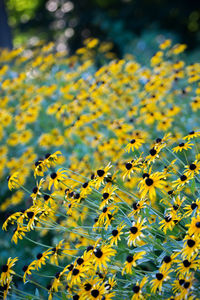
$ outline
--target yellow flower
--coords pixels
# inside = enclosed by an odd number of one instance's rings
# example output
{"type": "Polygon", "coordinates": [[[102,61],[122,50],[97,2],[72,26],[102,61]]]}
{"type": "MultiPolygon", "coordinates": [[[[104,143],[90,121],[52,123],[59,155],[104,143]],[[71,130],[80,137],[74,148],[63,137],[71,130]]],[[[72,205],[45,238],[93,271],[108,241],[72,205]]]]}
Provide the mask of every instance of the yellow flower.
{"type": "Polygon", "coordinates": [[[49,185],[48,184],[48,188],[50,191],[53,186],[55,188],[53,189],[58,189],[59,183],[59,182],[64,180],[67,177],[66,172],[64,169],[63,171],[61,167],[57,172],[54,172],[50,174],[49,185]]]}
{"type": "Polygon", "coordinates": [[[156,273],[156,278],[151,281],[151,286],[152,284],[151,291],[154,295],[155,294],[158,288],[159,292],[160,291],[162,290],[162,286],[164,281],[168,280],[171,278],[167,275],[171,272],[173,271],[169,270],[164,270],[166,271],[156,273]]]}
{"type": "Polygon", "coordinates": [[[131,299],[132,300],[140,300],[145,299],[143,295],[142,294],[142,290],[143,286],[147,283],[148,279],[149,278],[145,276],[145,278],[144,276],[140,283],[138,282],[134,285],[132,289],[134,293],[131,299]]]}
{"type": "Polygon", "coordinates": [[[3,286],[7,283],[12,280],[12,275],[15,274],[14,270],[12,270],[12,268],[15,264],[18,259],[17,257],[13,259],[10,257],[9,257],[6,264],[1,267],[1,268],[0,285],[3,286]]]}
{"type": "Polygon", "coordinates": [[[192,147],[191,146],[195,145],[189,142],[185,142],[187,143],[181,143],[177,146],[173,148],[173,152],[177,152],[175,153],[180,152],[182,152],[182,150],[186,150],[187,152],[188,149],[192,149],[192,147]]]}
{"type": "Polygon", "coordinates": [[[19,172],[17,172],[13,173],[10,177],[9,175],[8,182],[8,187],[10,190],[14,189],[19,188],[21,183],[20,180],[20,176],[19,172]]]}
{"type": "Polygon", "coordinates": [[[156,172],[149,175],[148,173],[141,181],[140,180],[138,187],[139,185],[140,189],[139,192],[141,193],[141,197],[144,198],[148,193],[151,201],[152,199],[152,201],[156,199],[156,192],[155,188],[162,189],[164,186],[163,174],[160,172],[156,172]]]}
{"type": "Polygon", "coordinates": [[[111,163],[110,163],[103,169],[98,169],[96,173],[95,180],[95,188],[98,189],[100,188],[101,184],[104,184],[104,181],[107,176],[111,174],[108,172],[111,167],[112,167],[111,163]]]}
{"type": "Polygon", "coordinates": [[[128,274],[132,274],[132,267],[136,267],[136,261],[142,259],[143,257],[146,253],[146,251],[143,251],[139,252],[133,255],[128,255],[126,259],[125,265],[122,271],[122,275],[126,272],[128,274]]]}
{"type": "Polygon", "coordinates": [[[122,223],[116,228],[118,229],[113,229],[112,232],[112,236],[108,238],[110,241],[111,246],[114,245],[118,246],[117,245],[119,240],[120,241],[121,240],[120,236],[123,232],[122,231],[123,228],[127,226],[123,225],[123,223],[122,223]]]}
{"type": "Polygon", "coordinates": [[[142,237],[143,239],[144,235],[141,231],[147,228],[147,226],[143,226],[143,225],[146,221],[146,219],[137,218],[139,219],[137,221],[132,223],[132,225],[129,230],[129,235],[127,239],[128,239],[128,245],[129,247],[133,245],[135,246],[139,243],[140,243],[142,237]]]}
{"type": "Polygon", "coordinates": [[[129,154],[130,151],[134,151],[134,149],[139,149],[140,147],[144,142],[144,140],[139,138],[133,138],[127,145],[125,148],[125,152],[126,150],[129,154]]]}
{"type": "Polygon", "coordinates": [[[97,247],[93,250],[94,256],[94,264],[95,270],[99,269],[101,271],[105,268],[107,267],[107,263],[110,261],[110,257],[113,256],[115,256],[116,252],[116,250],[112,249],[113,248],[109,245],[102,245],[101,247],[97,247]]]}

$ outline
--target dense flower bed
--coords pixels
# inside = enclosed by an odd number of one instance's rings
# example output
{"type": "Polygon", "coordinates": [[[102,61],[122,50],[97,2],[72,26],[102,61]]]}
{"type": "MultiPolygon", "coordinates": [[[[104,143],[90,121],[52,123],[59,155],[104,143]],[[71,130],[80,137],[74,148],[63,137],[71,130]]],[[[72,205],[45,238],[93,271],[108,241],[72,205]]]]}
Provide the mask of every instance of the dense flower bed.
{"type": "Polygon", "coordinates": [[[108,43],[99,44],[98,39],[90,39],[73,57],[66,57],[65,53],[55,52],[53,44],[27,49],[18,49],[11,52],[2,51],[0,59],[3,66],[0,70],[1,81],[0,126],[2,145],[0,149],[1,157],[0,172],[2,184],[1,191],[1,211],[11,213],[4,221],[3,230],[12,232],[10,248],[16,249],[16,256],[2,262],[0,282],[4,298],[11,295],[17,299],[96,299],[100,300],[117,299],[196,299],[199,294],[200,201],[198,197],[200,180],[199,125],[200,93],[199,76],[200,64],[187,65],[178,55],[184,51],[186,45],[171,46],[171,40],[164,41],[157,52],[146,65],[141,65],[129,54],[122,60],[111,60],[114,56],[108,43]],[[29,256],[25,260],[17,251],[22,239],[29,241],[29,256]]]}

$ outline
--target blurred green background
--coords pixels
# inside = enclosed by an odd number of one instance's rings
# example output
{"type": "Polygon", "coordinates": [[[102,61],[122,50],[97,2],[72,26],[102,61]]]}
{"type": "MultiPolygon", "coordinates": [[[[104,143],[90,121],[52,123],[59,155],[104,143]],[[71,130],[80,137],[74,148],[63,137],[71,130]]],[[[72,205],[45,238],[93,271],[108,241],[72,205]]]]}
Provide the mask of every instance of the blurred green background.
{"type": "Polygon", "coordinates": [[[131,54],[135,41],[139,41],[139,50],[143,51],[147,43],[151,43],[152,37],[156,36],[157,39],[163,35],[167,38],[172,38],[177,42],[187,43],[189,50],[196,49],[200,46],[200,5],[199,1],[190,0],[190,1],[176,0],[172,1],[164,0],[0,0],[5,3],[8,18],[8,22],[12,31],[12,37],[14,46],[18,46],[25,42],[40,39],[47,41],[55,41],[59,50],[66,49],[71,53],[76,49],[81,46],[84,39],[91,36],[96,37],[104,41],[112,41],[114,44],[114,50],[120,56],[127,52],[131,54]]]}

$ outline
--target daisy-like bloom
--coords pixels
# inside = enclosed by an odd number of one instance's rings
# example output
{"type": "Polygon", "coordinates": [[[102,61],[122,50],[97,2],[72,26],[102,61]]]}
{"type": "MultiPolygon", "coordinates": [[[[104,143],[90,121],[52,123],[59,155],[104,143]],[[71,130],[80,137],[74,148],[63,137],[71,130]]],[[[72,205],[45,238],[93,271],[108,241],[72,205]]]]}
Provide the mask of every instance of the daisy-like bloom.
{"type": "Polygon", "coordinates": [[[43,210],[41,207],[36,206],[32,206],[32,207],[25,211],[25,213],[19,218],[19,220],[20,218],[19,223],[23,222],[23,217],[25,217],[28,221],[27,227],[28,231],[33,230],[34,226],[35,226],[35,222],[39,220],[40,219],[36,216],[44,211],[43,210]]]}
{"type": "Polygon", "coordinates": [[[63,283],[62,285],[61,280],[62,279],[65,271],[64,272],[65,269],[62,270],[64,271],[59,272],[56,273],[53,280],[50,285],[48,289],[49,291],[49,298],[47,299],[52,299],[52,296],[53,292],[58,292],[59,287],[63,287],[63,283]]]}
{"type": "Polygon", "coordinates": [[[40,159],[35,162],[34,175],[35,179],[36,177],[37,176],[44,176],[44,172],[47,171],[47,167],[45,166],[44,161],[43,159],[40,159]]]}
{"type": "Polygon", "coordinates": [[[176,218],[175,216],[171,217],[173,216],[169,214],[168,215],[167,214],[161,222],[159,222],[160,226],[159,229],[163,230],[163,231],[166,235],[167,230],[168,230],[172,231],[174,227],[177,223],[179,220],[180,222],[180,217],[176,215],[176,218]]]}
{"type": "Polygon", "coordinates": [[[177,269],[177,274],[189,275],[189,274],[191,271],[191,269],[196,270],[199,266],[199,259],[196,259],[196,261],[194,255],[193,258],[189,260],[190,259],[176,260],[177,263],[179,263],[176,269],[177,269]]]}
{"type": "Polygon", "coordinates": [[[149,175],[150,174],[145,175],[147,176],[141,180],[138,185],[139,185],[140,189],[139,191],[141,194],[141,198],[146,198],[144,197],[148,194],[151,201],[154,201],[156,198],[156,188],[161,189],[163,188],[165,183],[163,179],[163,174],[160,172],[156,172],[149,175]]]}
{"type": "Polygon", "coordinates": [[[7,281],[7,283],[2,285],[1,287],[0,285],[0,294],[1,298],[3,295],[3,299],[6,300],[7,298],[7,297],[9,290],[11,287],[12,277],[11,279],[7,281]]]}
{"type": "Polygon", "coordinates": [[[131,217],[136,214],[139,214],[142,208],[145,208],[147,203],[147,199],[142,199],[138,201],[133,203],[132,206],[133,209],[131,213],[129,213],[128,217],[131,217]]]}
{"type": "Polygon", "coordinates": [[[140,157],[139,159],[133,160],[130,162],[125,163],[125,170],[122,175],[124,181],[125,179],[125,178],[127,175],[130,180],[131,175],[133,172],[134,171],[140,171],[140,167],[139,166],[143,163],[140,161],[140,157]]]}
{"type": "Polygon", "coordinates": [[[62,255],[63,250],[62,246],[64,245],[64,240],[62,240],[55,246],[57,247],[54,247],[50,250],[52,250],[52,254],[50,258],[50,263],[58,265],[58,257],[62,255]]]}
{"type": "Polygon", "coordinates": [[[94,266],[96,271],[99,267],[100,272],[103,271],[104,268],[107,268],[107,264],[110,260],[111,255],[112,256],[115,256],[116,252],[116,250],[112,249],[113,248],[109,245],[103,245],[100,247],[95,247],[94,251],[93,249],[94,257],[93,255],[94,262],[94,266]]]}
{"type": "Polygon", "coordinates": [[[96,171],[95,182],[95,188],[98,189],[99,189],[102,184],[104,184],[104,181],[106,177],[110,175],[110,171],[109,173],[110,168],[112,168],[112,166],[110,162],[109,163],[104,169],[99,169],[96,171]]]}
{"type": "Polygon", "coordinates": [[[177,215],[180,217],[179,212],[182,204],[185,200],[187,198],[183,197],[181,198],[178,194],[178,196],[172,198],[173,202],[172,202],[167,199],[163,199],[160,201],[164,203],[164,205],[168,206],[168,209],[166,210],[166,214],[168,214],[173,218],[171,219],[176,219],[177,215]]]}
{"type": "Polygon", "coordinates": [[[171,271],[172,270],[164,270],[166,271],[156,273],[156,278],[151,281],[151,286],[152,284],[151,291],[154,295],[158,289],[160,291],[162,290],[162,286],[165,280],[166,281],[170,279],[170,277],[168,276],[171,271]]]}
{"type": "Polygon", "coordinates": [[[49,168],[52,166],[55,166],[57,162],[58,158],[58,155],[62,155],[63,154],[59,151],[56,151],[56,152],[52,154],[48,153],[45,156],[45,160],[44,158],[43,164],[49,168]]]}
{"type": "Polygon", "coordinates": [[[71,277],[70,282],[72,285],[77,284],[81,284],[81,280],[87,276],[87,273],[89,269],[88,265],[86,265],[83,263],[81,264],[76,264],[71,271],[70,277],[70,279],[71,277]]]}
{"type": "Polygon", "coordinates": [[[148,281],[148,277],[143,277],[143,278],[140,283],[138,282],[135,284],[134,284],[132,289],[134,294],[133,295],[131,299],[132,300],[143,300],[144,298],[144,296],[142,294],[142,289],[147,282],[148,281]]]}
{"type": "Polygon", "coordinates": [[[12,280],[12,275],[15,274],[14,270],[12,270],[13,267],[18,260],[18,258],[17,257],[13,259],[10,257],[9,257],[6,264],[1,267],[1,268],[0,285],[2,286],[6,284],[12,280]]]}
{"type": "Polygon", "coordinates": [[[188,165],[185,167],[186,169],[185,175],[191,178],[192,178],[196,175],[200,173],[200,161],[196,160],[194,162],[189,165],[188,165]]]}
{"type": "Polygon", "coordinates": [[[20,182],[20,176],[19,172],[15,172],[10,176],[8,178],[8,187],[10,190],[19,188],[21,183],[20,182]]]}
{"type": "Polygon", "coordinates": [[[35,271],[35,261],[31,262],[28,266],[26,264],[22,269],[24,273],[23,277],[23,281],[25,284],[26,280],[26,276],[28,275],[31,275],[31,273],[34,269],[35,271]]]}
{"type": "Polygon", "coordinates": [[[115,197],[115,193],[113,193],[117,190],[117,186],[110,186],[112,187],[108,186],[110,187],[105,187],[103,190],[102,199],[99,209],[101,209],[109,203],[109,201],[113,201],[115,197]]]}
{"type": "Polygon", "coordinates": [[[175,188],[179,189],[183,187],[184,185],[188,183],[191,178],[187,176],[184,174],[182,175],[176,180],[171,183],[173,183],[172,187],[175,188]]]}
{"type": "Polygon", "coordinates": [[[177,160],[178,159],[174,159],[169,165],[165,166],[163,170],[163,173],[166,177],[167,174],[172,173],[173,174],[177,172],[175,163],[177,160]]]}
{"type": "Polygon", "coordinates": [[[41,191],[42,184],[43,184],[45,180],[42,178],[39,183],[37,181],[37,186],[34,187],[32,191],[34,192],[30,195],[32,197],[33,201],[34,204],[36,200],[38,195],[40,196],[41,194],[40,189],[41,191]]]}
{"type": "Polygon", "coordinates": [[[136,148],[136,150],[140,148],[140,146],[144,143],[144,139],[140,138],[136,138],[136,137],[134,138],[129,142],[125,148],[125,152],[126,151],[129,153],[131,151],[133,152],[136,148]]]}
{"type": "Polygon", "coordinates": [[[143,257],[146,253],[146,251],[143,251],[139,252],[133,255],[128,255],[126,259],[125,265],[122,271],[122,276],[124,273],[131,274],[132,274],[132,267],[136,267],[136,261],[142,259],[143,257]]]}
{"type": "Polygon", "coordinates": [[[118,246],[117,245],[119,240],[120,241],[121,240],[120,236],[123,232],[122,231],[123,228],[127,226],[125,225],[122,222],[117,228],[112,230],[112,236],[108,238],[110,241],[111,246],[114,245],[118,246]]]}
{"type": "Polygon", "coordinates": [[[149,154],[150,155],[146,156],[145,160],[147,161],[148,165],[152,163],[157,159],[155,158],[159,158],[159,153],[162,148],[163,145],[161,143],[160,145],[158,144],[156,145],[149,150],[149,154]]]}
{"type": "Polygon", "coordinates": [[[53,189],[58,189],[59,183],[59,182],[64,180],[67,177],[66,172],[64,169],[63,171],[61,167],[57,172],[54,172],[50,174],[49,185],[48,184],[48,188],[50,191],[53,186],[55,188],[53,189]]]}
{"type": "Polygon", "coordinates": [[[20,239],[22,240],[25,235],[26,232],[28,231],[26,227],[18,225],[16,229],[15,228],[14,233],[11,240],[13,242],[16,244],[17,244],[19,238],[20,239]]]}
{"type": "Polygon", "coordinates": [[[36,270],[37,270],[43,266],[41,265],[45,265],[46,264],[46,260],[50,258],[48,257],[52,254],[52,250],[50,249],[46,250],[46,251],[42,253],[38,253],[37,256],[37,260],[35,260],[35,266],[36,270]]]}
{"type": "Polygon", "coordinates": [[[187,217],[194,213],[197,214],[199,214],[200,210],[200,200],[198,197],[195,201],[190,204],[185,206],[184,209],[185,211],[186,209],[185,215],[184,213],[184,217],[187,217]]]}
{"type": "Polygon", "coordinates": [[[92,187],[92,182],[90,181],[83,183],[81,188],[80,193],[81,198],[83,198],[90,194],[92,192],[92,188],[91,185],[92,187]]]}
{"type": "Polygon", "coordinates": [[[106,290],[107,291],[108,291],[112,290],[115,285],[117,284],[115,279],[115,275],[111,278],[110,276],[108,279],[104,284],[104,286],[106,290]]]}
{"type": "Polygon", "coordinates": [[[196,215],[198,216],[194,216],[192,219],[191,223],[184,226],[189,227],[188,232],[188,233],[190,236],[194,235],[195,237],[200,235],[200,215],[196,215]]]}
{"type": "Polygon", "coordinates": [[[200,237],[198,236],[195,237],[193,236],[186,235],[184,239],[185,240],[183,249],[182,250],[182,257],[184,258],[191,259],[192,256],[198,253],[198,252],[200,248],[200,237]]]}
{"type": "Polygon", "coordinates": [[[147,226],[143,226],[143,225],[146,221],[145,217],[144,219],[138,218],[138,220],[137,221],[132,223],[132,225],[129,230],[129,234],[127,238],[128,239],[128,243],[127,243],[129,247],[133,245],[136,246],[137,242],[138,244],[144,236],[144,235],[141,231],[147,228],[147,226]]]}
{"type": "Polygon", "coordinates": [[[104,224],[106,229],[107,229],[108,225],[110,225],[110,222],[113,216],[117,213],[118,209],[118,207],[116,205],[112,204],[111,205],[103,208],[102,212],[99,216],[99,222],[100,224],[104,224]]]}
{"type": "Polygon", "coordinates": [[[99,283],[95,284],[97,285],[93,285],[88,296],[90,297],[86,298],[82,298],[85,300],[95,300],[93,299],[99,300],[103,299],[104,295],[106,292],[106,290],[103,284],[99,283]]]}
{"type": "Polygon", "coordinates": [[[200,131],[194,132],[196,131],[192,131],[188,133],[189,134],[182,139],[186,140],[191,141],[189,140],[195,138],[200,137],[200,131]]]}
{"type": "Polygon", "coordinates": [[[193,148],[191,146],[195,145],[193,144],[188,141],[189,142],[184,143],[184,142],[181,143],[177,146],[173,148],[173,152],[177,153],[178,152],[182,152],[184,150],[188,151],[186,150],[191,149],[193,148]]]}
{"type": "Polygon", "coordinates": [[[18,217],[19,217],[24,213],[20,212],[17,212],[9,216],[3,224],[2,229],[6,231],[9,223],[11,224],[15,224],[14,223],[18,217]]]}
{"type": "Polygon", "coordinates": [[[175,261],[175,259],[178,254],[179,253],[174,253],[170,256],[168,255],[164,256],[161,267],[160,266],[159,270],[161,273],[165,271],[170,269],[172,265],[175,261]]]}

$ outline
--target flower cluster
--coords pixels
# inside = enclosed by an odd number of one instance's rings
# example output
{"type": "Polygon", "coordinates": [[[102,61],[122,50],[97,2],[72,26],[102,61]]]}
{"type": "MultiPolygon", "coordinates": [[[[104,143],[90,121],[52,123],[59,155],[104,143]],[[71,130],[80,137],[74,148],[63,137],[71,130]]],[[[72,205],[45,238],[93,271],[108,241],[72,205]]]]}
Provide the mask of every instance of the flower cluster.
{"type": "Polygon", "coordinates": [[[11,240],[18,248],[22,240],[31,243],[32,250],[25,262],[22,257],[7,259],[1,270],[0,284],[3,297],[22,297],[31,296],[35,299],[71,299],[75,300],[146,299],[197,299],[200,292],[198,286],[200,259],[199,255],[200,241],[200,207],[199,184],[200,162],[198,121],[200,105],[199,63],[187,66],[184,61],[177,58],[178,54],[184,51],[185,45],[172,46],[169,40],[160,45],[160,49],[151,59],[149,65],[143,66],[132,59],[114,60],[97,69],[95,62],[95,54],[103,51],[108,58],[112,58],[109,44],[100,44],[97,51],[98,40],[86,40],[86,46],[78,50],[75,56],[66,58],[64,53],[54,53],[53,44],[28,51],[21,49],[3,53],[0,59],[5,65],[0,71],[2,82],[2,101],[0,105],[1,135],[4,144],[0,148],[1,157],[0,176],[7,180],[10,194],[1,205],[2,212],[12,207],[11,213],[2,225],[6,233],[13,229],[11,240]],[[13,266],[18,259],[17,265],[21,265],[21,271],[13,271],[13,266]],[[37,294],[32,296],[33,287],[37,287],[37,294]],[[22,283],[27,284],[30,288],[23,289],[22,283]],[[8,67],[12,61],[14,70],[8,67]],[[21,282],[18,289],[15,282],[21,282]]]}

